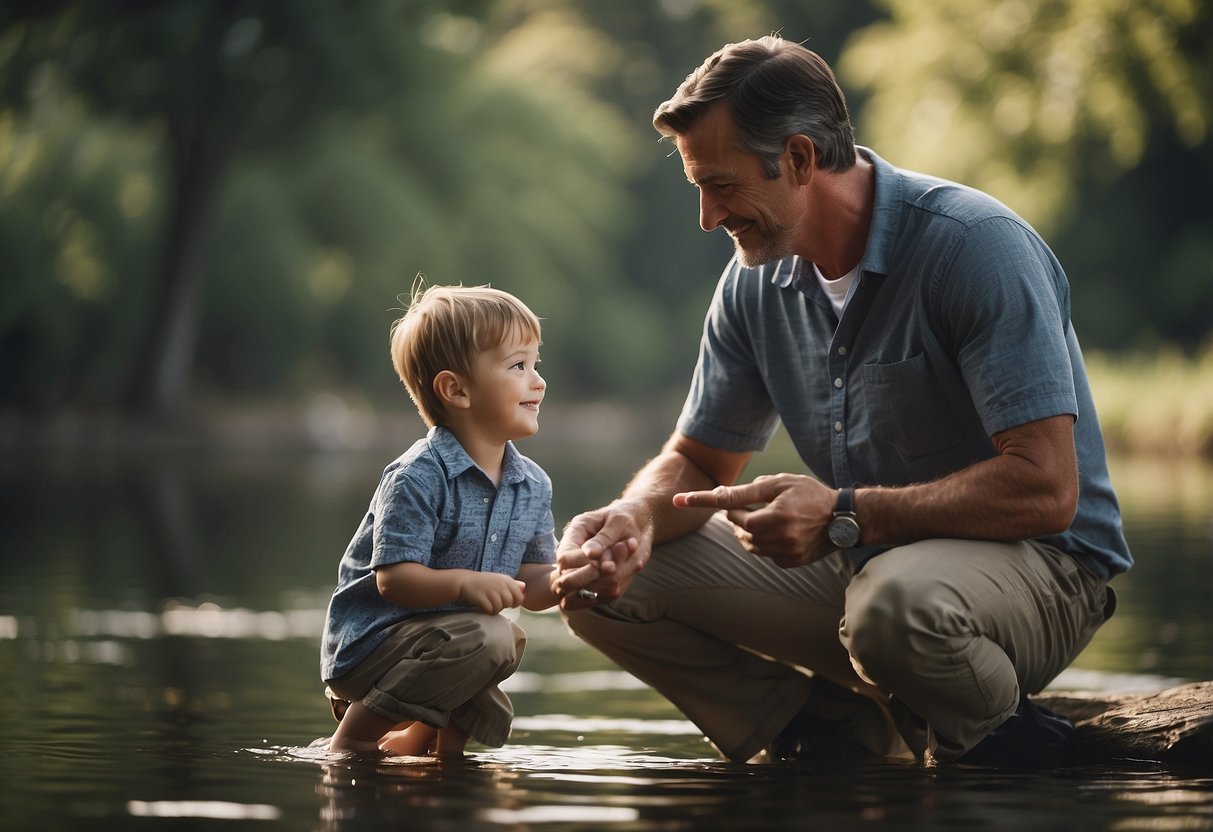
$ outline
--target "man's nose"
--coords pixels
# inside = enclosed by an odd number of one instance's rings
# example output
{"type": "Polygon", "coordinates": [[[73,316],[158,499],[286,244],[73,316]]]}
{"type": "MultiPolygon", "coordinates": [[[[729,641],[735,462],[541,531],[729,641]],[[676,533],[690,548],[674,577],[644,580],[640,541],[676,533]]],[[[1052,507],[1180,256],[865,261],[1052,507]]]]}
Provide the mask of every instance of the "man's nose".
{"type": "Polygon", "coordinates": [[[710,232],[720,225],[728,215],[728,211],[721,205],[720,201],[716,199],[704,189],[700,193],[700,226],[706,232],[710,232]]]}

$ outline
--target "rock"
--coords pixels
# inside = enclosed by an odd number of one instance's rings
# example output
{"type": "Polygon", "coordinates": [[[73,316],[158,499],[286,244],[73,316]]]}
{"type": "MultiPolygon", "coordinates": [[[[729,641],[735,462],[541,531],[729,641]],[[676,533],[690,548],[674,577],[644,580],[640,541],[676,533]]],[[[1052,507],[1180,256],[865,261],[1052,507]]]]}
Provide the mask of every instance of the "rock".
{"type": "Polygon", "coordinates": [[[1076,728],[1076,754],[1080,761],[1119,759],[1144,760],[1197,765],[1213,771],[1213,680],[1184,685],[1148,695],[1076,692],[1047,693],[1031,697],[1035,703],[1073,721],[1076,728]]]}

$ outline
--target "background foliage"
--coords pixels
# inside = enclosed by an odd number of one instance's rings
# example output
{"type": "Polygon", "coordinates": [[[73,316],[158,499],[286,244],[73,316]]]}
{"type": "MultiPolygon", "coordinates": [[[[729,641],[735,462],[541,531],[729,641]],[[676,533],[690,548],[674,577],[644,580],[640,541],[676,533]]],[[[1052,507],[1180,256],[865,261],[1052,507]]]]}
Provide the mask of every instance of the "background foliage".
{"type": "Polygon", "coordinates": [[[418,272],[433,282],[490,283],[520,294],[545,320],[545,368],[554,400],[681,397],[701,317],[729,245],[697,229],[695,194],[648,124],[651,112],[706,55],[728,41],[775,32],[810,45],[834,63],[850,99],[859,139],[893,162],[985,188],[1027,217],[1052,241],[1072,280],[1076,323],[1087,347],[1120,352],[1165,344],[1182,351],[1199,349],[1213,325],[1213,12],[1198,0],[814,0],[671,0],[600,3],[593,0],[365,0],[359,3],[177,0],[10,2],[0,16],[0,405],[23,410],[105,406],[181,414],[195,395],[292,399],[322,389],[398,404],[401,396],[386,358],[386,332],[418,272]]]}

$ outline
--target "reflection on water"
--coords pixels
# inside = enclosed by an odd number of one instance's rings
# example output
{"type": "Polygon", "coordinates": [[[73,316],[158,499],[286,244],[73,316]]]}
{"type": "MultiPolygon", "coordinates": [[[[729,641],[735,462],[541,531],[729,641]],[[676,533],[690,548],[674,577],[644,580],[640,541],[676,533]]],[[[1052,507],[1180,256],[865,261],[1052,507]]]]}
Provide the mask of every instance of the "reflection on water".
{"type": "MultiPolygon", "coordinates": [[[[530,645],[521,670],[506,683],[518,714],[510,744],[457,761],[354,760],[308,745],[333,729],[317,676],[319,633],[338,558],[360,516],[383,460],[370,457],[299,459],[170,457],[133,464],[111,460],[0,460],[0,784],[0,829],[562,829],[781,828],[785,827],[907,829],[1213,829],[1213,770],[1187,771],[1133,762],[1012,778],[895,764],[833,767],[798,765],[737,766],[721,761],[690,722],[641,684],[569,636],[556,615],[523,614],[530,645]]],[[[1146,691],[1213,676],[1213,471],[1208,464],[1119,461],[1113,466],[1138,567],[1118,582],[1121,610],[1056,687],[1146,691]]],[[[540,446],[529,450],[554,475],[558,521],[612,497],[645,451],[592,458],[540,446]]]]}
{"type": "MultiPolygon", "coordinates": [[[[1054,830],[1112,829],[1195,829],[1212,822],[1208,778],[1182,778],[1138,765],[1001,779],[963,770],[926,770],[908,765],[878,764],[823,768],[797,764],[744,767],[712,760],[695,761],[631,754],[625,749],[593,746],[573,751],[555,747],[534,746],[482,755],[467,763],[412,766],[319,760],[322,830],[374,830],[429,817],[430,828],[530,828],[539,824],[571,824],[566,828],[637,830],[814,828],[1054,830]]],[[[276,752],[282,762],[306,760],[306,755],[286,749],[276,752]]]]}

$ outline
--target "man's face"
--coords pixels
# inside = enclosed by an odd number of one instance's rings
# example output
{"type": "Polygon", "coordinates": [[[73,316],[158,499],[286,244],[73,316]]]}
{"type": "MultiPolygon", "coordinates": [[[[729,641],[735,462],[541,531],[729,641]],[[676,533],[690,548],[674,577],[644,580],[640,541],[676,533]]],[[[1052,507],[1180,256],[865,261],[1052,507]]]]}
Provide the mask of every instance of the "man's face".
{"type": "Polygon", "coordinates": [[[739,149],[732,117],[724,105],[715,105],[691,129],[675,138],[687,178],[700,192],[700,225],[706,232],[722,225],[732,238],[740,262],[749,268],[794,254],[794,241],[804,219],[795,201],[797,185],[787,170],[777,179],[765,178],[759,157],[739,149]]]}

